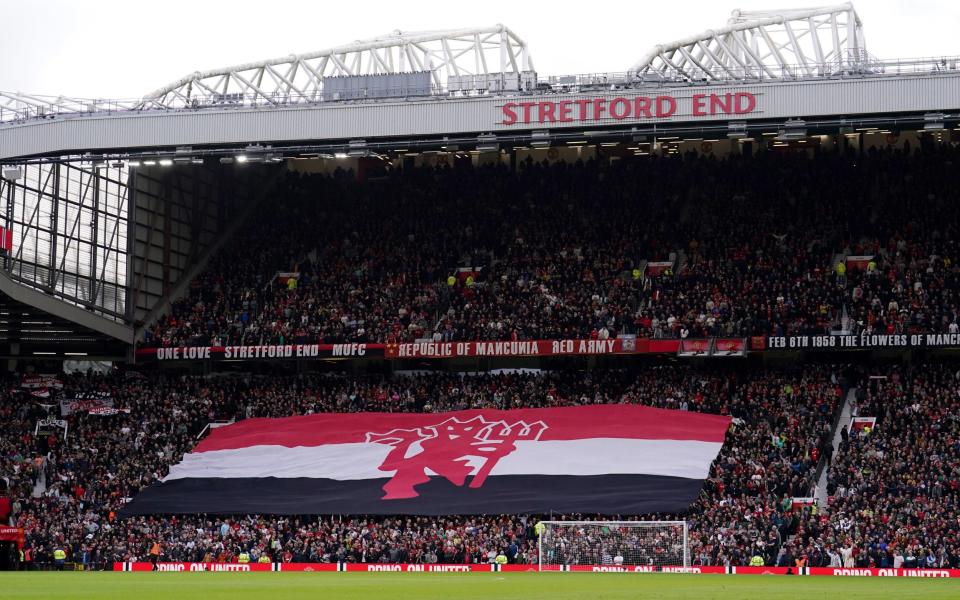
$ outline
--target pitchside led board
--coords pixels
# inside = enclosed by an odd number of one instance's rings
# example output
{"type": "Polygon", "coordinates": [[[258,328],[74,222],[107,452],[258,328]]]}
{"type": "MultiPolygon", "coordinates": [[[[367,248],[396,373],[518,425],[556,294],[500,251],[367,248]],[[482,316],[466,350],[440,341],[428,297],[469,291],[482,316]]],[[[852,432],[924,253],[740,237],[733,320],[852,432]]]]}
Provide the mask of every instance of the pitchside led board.
{"type": "Polygon", "coordinates": [[[267,514],[410,514],[414,515],[540,513],[634,514],[683,511],[695,500],[721,447],[731,421],[730,417],[629,405],[602,405],[548,409],[480,410],[425,414],[376,413],[312,415],[277,419],[251,419],[213,430],[159,483],[145,490],[127,505],[120,516],[166,513],[267,514]]]}

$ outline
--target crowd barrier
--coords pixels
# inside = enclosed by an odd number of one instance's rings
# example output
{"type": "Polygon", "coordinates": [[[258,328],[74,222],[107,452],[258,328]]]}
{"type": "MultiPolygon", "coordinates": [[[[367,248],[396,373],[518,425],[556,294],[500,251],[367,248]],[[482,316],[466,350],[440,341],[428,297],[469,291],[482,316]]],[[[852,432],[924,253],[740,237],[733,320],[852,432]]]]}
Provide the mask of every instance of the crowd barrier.
{"type": "MultiPolygon", "coordinates": [[[[708,574],[747,575],[852,576],[884,576],[950,578],[960,577],[960,569],[853,568],[811,567],[697,566],[690,567],[672,566],[551,565],[505,564],[410,564],[324,563],[246,563],[159,562],[157,566],[158,571],[167,572],[420,572],[594,572],[708,574]]],[[[149,562],[118,562],[113,565],[113,571],[153,571],[153,564],[149,562]]]]}

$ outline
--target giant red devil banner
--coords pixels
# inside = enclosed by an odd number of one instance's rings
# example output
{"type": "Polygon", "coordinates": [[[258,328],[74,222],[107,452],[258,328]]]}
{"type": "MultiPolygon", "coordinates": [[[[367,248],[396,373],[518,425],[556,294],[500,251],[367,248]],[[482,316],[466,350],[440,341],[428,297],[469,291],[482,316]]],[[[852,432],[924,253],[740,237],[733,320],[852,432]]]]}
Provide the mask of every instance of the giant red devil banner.
{"type": "Polygon", "coordinates": [[[682,511],[695,499],[725,437],[730,417],[629,405],[602,405],[547,409],[479,410],[426,414],[380,413],[322,414],[276,419],[251,419],[213,430],[159,483],[139,494],[122,510],[122,516],[159,513],[280,514],[447,514],[566,513],[633,514],[682,511]]]}

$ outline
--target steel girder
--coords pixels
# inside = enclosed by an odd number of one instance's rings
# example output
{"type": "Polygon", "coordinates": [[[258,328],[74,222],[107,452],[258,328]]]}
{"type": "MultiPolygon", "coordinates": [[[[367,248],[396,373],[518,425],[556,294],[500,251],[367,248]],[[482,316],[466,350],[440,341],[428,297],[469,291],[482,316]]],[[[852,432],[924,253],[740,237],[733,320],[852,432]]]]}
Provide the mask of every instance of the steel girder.
{"type": "Polygon", "coordinates": [[[97,113],[135,109],[142,101],[138,100],[91,99],[62,96],[52,96],[0,91],[0,122],[34,118],[52,117],[63,113],[72,114],[97,113]]]}
{"type": "Polygon", "coordinates": [[[507,27],[500,24],[485,28],[419,32],[414,33],[395,31],[390,34],[306,54],[294,55],[191,74],[145,95],[142,108],[173,108],[190,105],[198,98],[240,98],[245,103],[276,105],[320,100],[324,78],[341,76],[380,75],[427,71],[431,73],[433,91],[444,91],[447,77],[469,75],[517,74],[534,70],[526,43],[507,27]]]}
{"type": "Polygon", "coordinates": [[[811,8],[752,11],[734,10],[725,27],[654,47],[630,69],[633,74],[641,79],[695,81],[794,79],[870,70],[873,65],[867,52],[862,24],[852,4],[844,4],[811,8]]]}

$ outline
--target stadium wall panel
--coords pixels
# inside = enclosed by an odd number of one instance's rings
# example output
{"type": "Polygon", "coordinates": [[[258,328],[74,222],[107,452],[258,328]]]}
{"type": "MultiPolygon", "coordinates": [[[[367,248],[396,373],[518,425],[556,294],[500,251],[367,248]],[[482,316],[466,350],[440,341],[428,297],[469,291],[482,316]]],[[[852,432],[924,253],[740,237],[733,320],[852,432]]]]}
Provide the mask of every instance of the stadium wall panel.
{"type": "Polygon", "coordinates": [[[381,137],[416,136],[558,128],[594,128],[607,125],[651,125],[657,123],[688,123],[734,120],[784,120],[789,118],[917,113],[960,110],[960,72],[907,77],[876,77],[735,85],[667,87],[574,94],[555,94],[530,96],[318,104],[306,106],[128,112],[36,120],[0,126],[0,159],[75,151],[167,147],[190,145],[317,140],[375,139],[381,137]],[[660,118],[608,118],[569,122],[504,124],[503,106],[508,103],[555,103],[590,98],[607,100],[644,96],[674,96],[678,107],[673,115],[660,118]],[[694,94],[752,93],[757,106],[748,114],[695,116],[691,110],[694,94]]]}

